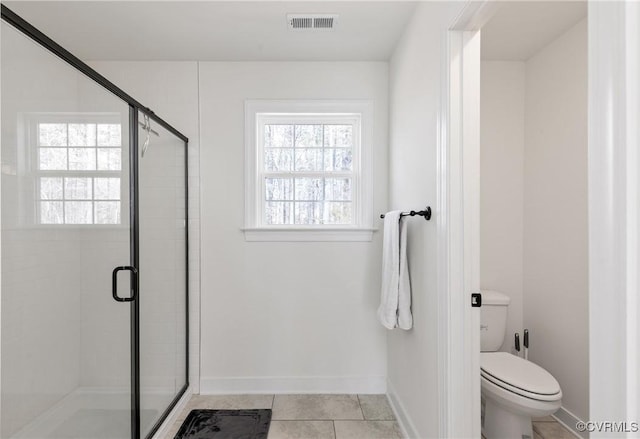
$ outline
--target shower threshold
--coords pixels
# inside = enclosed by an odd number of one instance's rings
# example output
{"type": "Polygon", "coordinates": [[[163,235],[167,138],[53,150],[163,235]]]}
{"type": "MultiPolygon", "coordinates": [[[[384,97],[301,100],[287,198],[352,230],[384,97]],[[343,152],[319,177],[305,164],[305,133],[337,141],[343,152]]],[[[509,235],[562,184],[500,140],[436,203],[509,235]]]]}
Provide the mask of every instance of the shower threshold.
{"type": "MultiPolygon", "coordinates": [[[[93,388],[79,388],[66,396],[49,409],[14,434],[8,438],[13,439],[131,439],[131,412],[130,407],[131,393],[126,390],[118,391],[113,389],[93,388]]],[[[165,407],[175,394],[175,389],[155,389],[145,393],[148,405],[156,407],[165,407]]],[[[142,432],[149,431],[160,415],[160,410],[143,409],[140,414],[142,432]]]]}

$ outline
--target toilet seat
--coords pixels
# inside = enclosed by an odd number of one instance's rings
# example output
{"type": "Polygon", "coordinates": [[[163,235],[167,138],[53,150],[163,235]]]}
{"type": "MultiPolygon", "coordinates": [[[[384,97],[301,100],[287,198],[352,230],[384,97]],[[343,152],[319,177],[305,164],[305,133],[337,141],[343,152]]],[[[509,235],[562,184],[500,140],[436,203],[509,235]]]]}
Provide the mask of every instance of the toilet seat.
{"type": "Polygon", "coordinates": [[[487,352],[481,354],[481,374],[482,378],[505,390],[526,398],[539,401],[557,401],[561,399],[562,393],[558,382],[551,374],[541,367],[531,362],[505,352],[487,352]]]}

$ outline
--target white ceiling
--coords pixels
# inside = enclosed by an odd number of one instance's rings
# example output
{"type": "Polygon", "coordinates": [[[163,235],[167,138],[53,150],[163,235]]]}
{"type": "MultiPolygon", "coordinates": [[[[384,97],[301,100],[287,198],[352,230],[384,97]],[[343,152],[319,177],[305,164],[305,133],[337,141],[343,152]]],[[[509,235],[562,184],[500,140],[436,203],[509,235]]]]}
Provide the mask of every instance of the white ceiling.
{"type": "Polygon", "coordinates": [[[289,2],[253,1],[153,1],[149,2],[129,1],[8,1],[4,4],[83,60],[208,60],[216,61],[271,60],[317,60],[388,60],[416,6],[416,2],[394,1],[354,1],[350,2],[306,1],[289,2]],[[286,13],[339,13],[336,29],[332,31],[303,32],[287,30],[286,13]]]}
{"type": "Polygon", "coordinates": [[[514,1],[512,2],[502,2],[496,13],[482,29],[481,42],[481,54],[483,60],[526,60],[536,53],[578,22],[587,16],[587,1],[514,1]]]}

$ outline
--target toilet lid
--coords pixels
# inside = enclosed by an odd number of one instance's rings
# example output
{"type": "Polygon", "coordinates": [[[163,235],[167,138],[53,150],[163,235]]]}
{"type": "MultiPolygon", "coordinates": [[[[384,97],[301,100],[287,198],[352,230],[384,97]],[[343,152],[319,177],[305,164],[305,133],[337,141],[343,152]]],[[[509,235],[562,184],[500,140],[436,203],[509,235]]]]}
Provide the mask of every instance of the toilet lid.
{"type": "Polygon", "coordinates": [[[551,374],[541,367],[531,362],[505,352],[492,352],[490,353],[481,353],[481,368],[482,376],[498,385],[516,393],[532,398],[547,400],[551,397],[556,397],[562,393],[558,382],[551,374]]]}

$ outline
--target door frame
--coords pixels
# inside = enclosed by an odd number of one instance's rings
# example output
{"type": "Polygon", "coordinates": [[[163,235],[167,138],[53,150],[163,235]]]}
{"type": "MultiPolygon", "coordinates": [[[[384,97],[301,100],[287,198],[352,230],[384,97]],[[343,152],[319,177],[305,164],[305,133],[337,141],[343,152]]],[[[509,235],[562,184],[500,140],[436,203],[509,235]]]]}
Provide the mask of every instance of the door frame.
{"type": "Polygon", "coordinates": [[[439,310],[438,334],[439,412],[439,437],[455,438],[481,437],[480,373],[480,309],[471,307],[471,294],[480,289],[479,262],[480,213],[479,209],[480,145],[480,29],[495,12],[497,4],[489,1],[469,1],[447,30],[442,62],[443,68],[439,122],[438,157],[438,211],[437,234],[439,310]]]}
{"type": "MultiPolygon", "coordinates": [[[[590,422],[640,422],[640,326],[636,323],[640,315],[640,279],[638,273],[640,266],[640,131],[638,124],[640,112],[640,6],[637,2],[589,2],[589,52],[589,128],[588,137],[589,171],[589,320],[590,330],[589,349],[590,422]]],[[[617,433],[592,433],[590,437],[632,437],[636,434],[617,433]]]]}
{"type": "MultiPolygon", "coordinates": [[[[589,2],[588,26],[589,124],[588,143],[589,165],[589,276],[590,422],[640,422],[640,326],[636,323],[640,315],[640,130],[640,32],[640,3],[628,2],[589,2]]],[[[500,6],[488,1],[476,2],[470,1],[449,28],[443,53],[443,76],[438,154],[438,214],[439,369],[440,437],[480,437],[479,314],[470,308],[470,294],[479,288],[479,145],[480,29],[500,6]]],[[[613,437],[610,432],[592,433],[591,437],[613,437]]],[[[629,437],[621,432],[618,437],[629,437]]]]}

